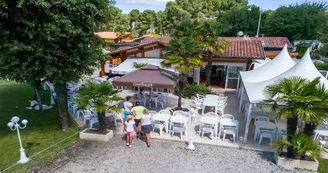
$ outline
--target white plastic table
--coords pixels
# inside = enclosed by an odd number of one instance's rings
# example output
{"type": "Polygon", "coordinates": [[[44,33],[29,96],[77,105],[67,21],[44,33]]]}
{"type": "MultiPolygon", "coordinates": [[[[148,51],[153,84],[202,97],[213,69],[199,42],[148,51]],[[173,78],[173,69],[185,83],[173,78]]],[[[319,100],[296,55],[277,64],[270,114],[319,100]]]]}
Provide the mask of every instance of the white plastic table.
{"type": "Polygon", "coordinates": [[[323,128],[325,127],[318,126],[316,130],[314,130],[315,134],[314,140],[316,140],[321,136],[328,137],[328,128],[323,128]]]}
{"type": "MultiPolygon", "coordinates": [[[[202,125],[203,123],[208,124],[215,125],[215,133],[214,133],[217,138],[218,131],[218,127],[219,119],[214,117],[202,117],[200,120],[202,125]]],[[[201,125],[200,128],[201,130],[201,125]]]]}
{"type": "Polygon", "coordinates": [[[258,131],[261,129],[266,129],[276,131],[277,126],[273,123],[268,121],[258,121],[254,123],[255,127],[254,138],[253,140],[255,141],[257,137],[258,131]]]}
{"type": "Polygon", "coordinates": [[[221,135],[221,129],[224,127],[222,126],[236,127],[237,129],[236,137],[238,140],[239,132],[239,122],[237,120],[231,119],[220,119],[219,121],[220,125],[219,132],[219,138],[221,135]]]}
{"type": "Polygon", "coordinates": [[[185,128],[185,132],[184,133],[186,137],[187,135],[187,127],[188,117],[184,116],[171,116],[170,121],[170,129],[173,122],[174,123],[183,123],[185,128]]]}
{"type": "Polygon", "coordinates": [[[153,114],[152,120],[155,121],[155,120],[158,121],[164,121],[165,123],[165,132],[168,133],[169,131],[169,122],[171,115],[167,114],[155,114],[154,116],[153,114]]]}

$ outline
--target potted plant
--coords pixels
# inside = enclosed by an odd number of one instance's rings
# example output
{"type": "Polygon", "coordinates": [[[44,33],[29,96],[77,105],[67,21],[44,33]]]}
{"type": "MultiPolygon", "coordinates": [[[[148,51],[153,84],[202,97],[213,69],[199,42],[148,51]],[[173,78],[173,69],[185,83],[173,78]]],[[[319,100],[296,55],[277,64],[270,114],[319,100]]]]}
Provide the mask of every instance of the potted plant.
{"type": "Polygon", "coordinates": [[[282,140],[274,142],[275,143],[271,144],[277,148],[275,156],[275,161],[278,166],[283,167],[287,169],[294,169],[296,168],[301,169],[305,169],[315,171],[317,171],[319,164],[318,160],[317,159],[319,156],[320,149],[320,145],[316,144],[309,136],[303,133],[296,133],[292,135],[291,136],[292,140],[290,141],[286,140],[282,140]],[[293,147],[294,155],[293,153],[293,158],[288,158],[286,152],[283,151],[284,147],[293,147]]]}
{"type": "Polygon", "coordinates": [[[116,106],[114,102],[124,100],[119,95],[120,91],[115,89],[107,82],[97,83],[89,81],[83,86],[79,90],[79,96],[74,101],[79,104],[79,107],[85,109],[89,108],[93,108],[96,113],[98,117],[99,127],[98,129],[88,129],[83,130],[80,134],[80,138],[106,142],[113,137],[113,131],[107,129],[106,124],[106,118],[105,114],[108,112],[120,113],[121,109],[116,106]]]}

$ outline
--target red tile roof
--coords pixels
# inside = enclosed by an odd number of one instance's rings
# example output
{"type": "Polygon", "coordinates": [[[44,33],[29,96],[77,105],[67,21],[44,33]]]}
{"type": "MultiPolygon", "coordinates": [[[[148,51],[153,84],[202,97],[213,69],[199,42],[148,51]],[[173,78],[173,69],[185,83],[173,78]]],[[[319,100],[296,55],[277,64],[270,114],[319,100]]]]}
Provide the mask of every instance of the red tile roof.
{"type": "MultiPolygon", "coordinates": [[[[263,47],[260,41],[255,39],[253,40],[233,39],[225,39],[228,38],[233,38],[231,37],[224,37],[225,40],[229,41],[231,45],[225,49],[225,53],[221,56],[217,56],[216,58],[224,58],[229,59],[227,58],[235,59],[233,58],[244,59],[264,59],[265,57],[263,47]]],[[[131,47],[133,46],[125,46],[121,47],[115,51],[110,53],[110,55],[112,55],[116,53],[123,52],[132,49],[137,48],[148,45],[157,43],[159,44],[163,44],[165,45],[169,43],[171,39],[171,37],[156,37],[146,36],[138,45],[131,47]]],[[[206,47],[204,51],[206,55],[206,47]]]]}
{"type": "MultiPolygon", "coordinates": [[[[264,48],[283,48],[286,43],[289,49],[293,47],[291,43],[290,42],[287,37],[260,37],[258,38],[254,37],[250,37],[250,40],[259,40],[263,41],[264,45],[264,48]]],[[[229,41],[238,40],[244,40],[244,37],[221,37],[224,39],[229,41]]]]}
{"type": "MultiPolygon", "coordinates": [[[[260,41],[258,40],[230,40],[230,46],[226,47],[224,53],[222,56],[218,56],[218,54],[215,58],[234,59],[236,58],[241,59],[264,59],[265,57],[264,51],[260,41]]],[[[206,53],[206,48],[205,50],[205,55],[206,53]]]]}
{"type": "Polygon", "coordinates": [[[130,49],[137,48],[144,46],[158,43],[161,44],[165,45],[169,43],[171,39],[172,38],[167,36],[163,37],[147,36],[143,38],[138,45],[131,47],[133,46],[124,46],[120,47],[116,50],[113,52],[112,53],[112,54],[125,51],[130,49]]]}

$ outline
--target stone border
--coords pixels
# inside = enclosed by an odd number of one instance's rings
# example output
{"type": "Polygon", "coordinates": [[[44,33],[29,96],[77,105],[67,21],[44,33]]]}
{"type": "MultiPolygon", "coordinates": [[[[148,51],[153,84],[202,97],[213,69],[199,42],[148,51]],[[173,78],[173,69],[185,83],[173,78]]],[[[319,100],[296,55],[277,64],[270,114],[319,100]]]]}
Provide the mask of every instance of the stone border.
{"type": "Polygon", "coordinates": [[[114,134],[113,130],[108,130],[108,133],[104,135],[102,134],[87,133],[88,128],[86,129],[85,129],[79,133],[80,139],[90,140],[95,141],[103,142],[107,142],[111,139],[113,138],[114,134]]]}
{"type": "Polygon", "coordinates": [[[306,170],[317,171],[319,166],[319,163],[317,159],[314,159],[314,161],[300,160],[292,159],[284,157],[277,156],[279,155],[275,153],[274,158],[277,165],[277,166],[282,167],[288,169],[304,169],[306,170]]]}

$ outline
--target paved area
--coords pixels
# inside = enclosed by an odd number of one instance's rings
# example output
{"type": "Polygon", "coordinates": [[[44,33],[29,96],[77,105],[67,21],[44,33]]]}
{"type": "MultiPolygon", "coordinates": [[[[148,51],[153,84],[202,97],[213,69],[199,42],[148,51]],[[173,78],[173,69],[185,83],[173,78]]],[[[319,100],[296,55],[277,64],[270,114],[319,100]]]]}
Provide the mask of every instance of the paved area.
{"type": "Polygon", "coordinates": [[[147,148],[146,144],[142,140],[134,141],[133,148],[128,148],[120,136],[117,136],[107,143],[88,142],[78,146],[65,157],[65,164],[59,167],[55,165],[49,166],[57,170],[52,170],[48,168],[44,168],[42,172],[71,173],[91,172],[104,173],[138,172],[157,173],[201,173],[224,172],[235,173],[239,173],[288,172],[296,172],[282,169],[276,166],[273,162],[273,154],[265,152],[257,152],[249,150],[243,150],[206,145],[197,145],[196,151],[189,151],[184,149],[186,145],[184,142],[180,142],[160,140],[155,139],[151,141],[151,147],[147,148]]]}

